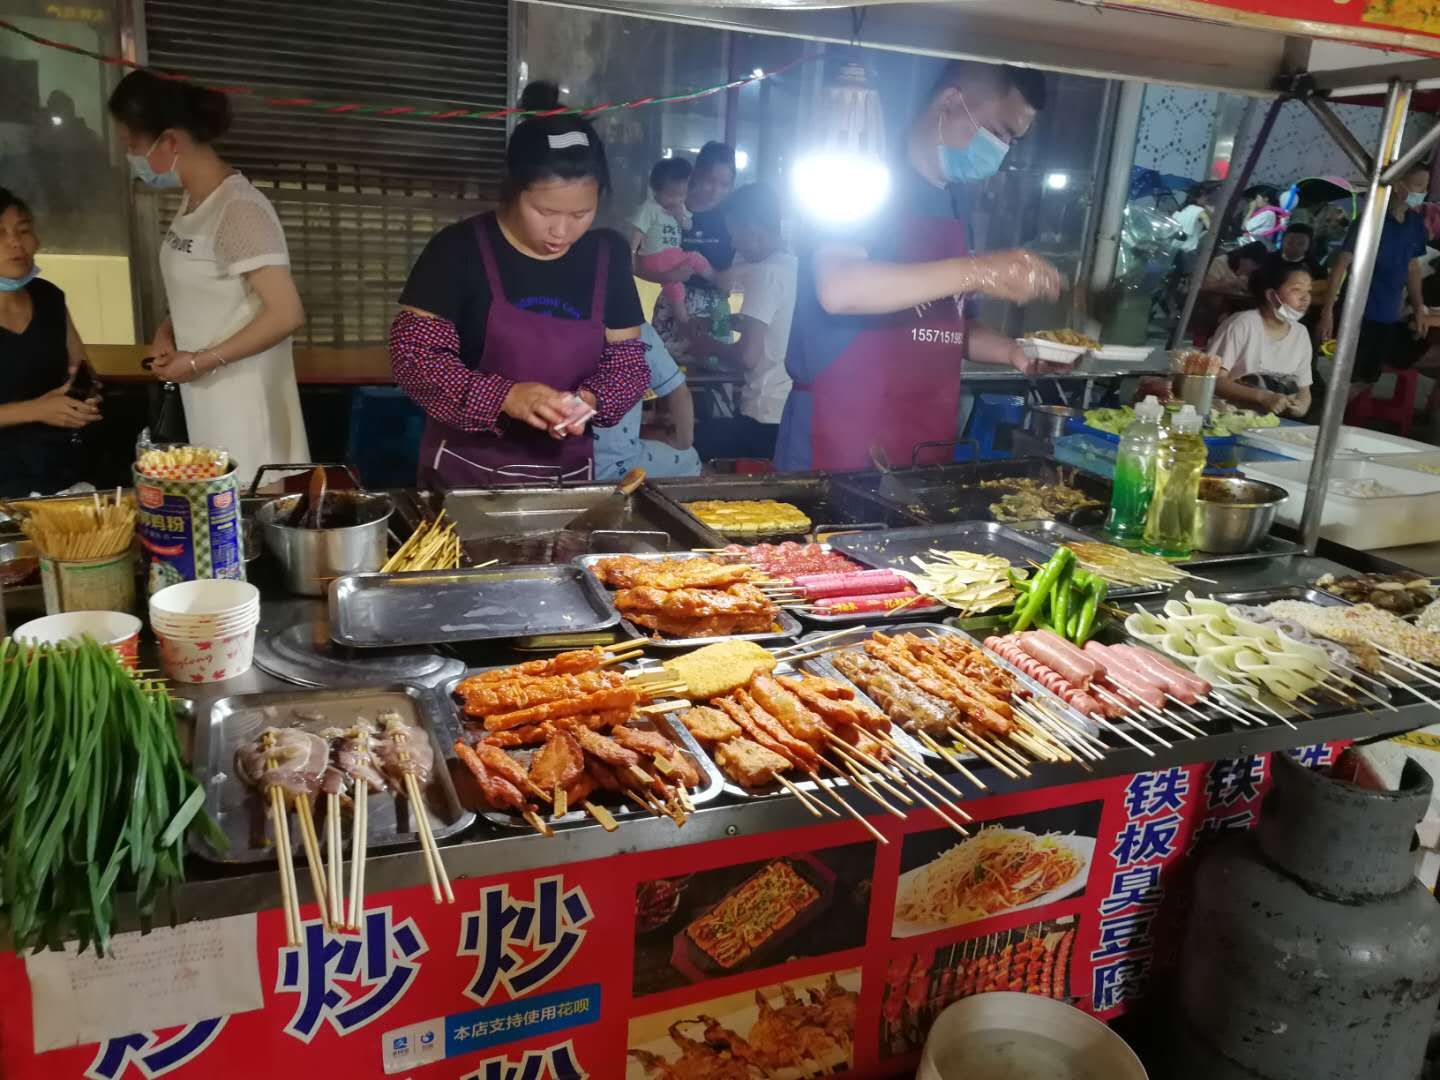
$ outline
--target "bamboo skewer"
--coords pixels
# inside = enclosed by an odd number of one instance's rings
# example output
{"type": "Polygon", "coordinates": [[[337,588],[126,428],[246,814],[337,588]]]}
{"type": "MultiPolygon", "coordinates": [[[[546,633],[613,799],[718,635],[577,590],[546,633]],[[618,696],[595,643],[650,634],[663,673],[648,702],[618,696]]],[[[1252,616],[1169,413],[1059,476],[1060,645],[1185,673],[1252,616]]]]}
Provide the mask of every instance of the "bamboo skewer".
{"type": "Polygon", "coordinates": [[[1166,749],[1173,749],[1173,745],[1157,732],[1139,722],[1140,716],[1133,707],[1098,685],[1092,684],[1091,689],[1104,701],[1122,710],[1132,725],[1166,749]]]}
{"type": "Polygon", "coordinates": [[[968,734],[964,735],[953,726],[948,726],[947,732],[958,746],[969,751],[996,768],[1003,774],[1012,779],[1019,779],[1019,774],[1006,763],[995,756],[986,745],[972,739],[968,734]]]}
{"type": "Polygon", "coordinates": [[[614,832],[618,828],[618,824],[606,808],[587,799],[581,804],[587,813],[608,832],[614,832]]]}
{"type": "Polygon", "coordinates": [[[936,753],[961,775],[977,786],[981,790],[988,790],[987,785],[977,776],[948,748],[944,746],[927,733],[923,731],[917,731],[916,735],[923,743],[936,753]]]}
{"type": "Polygon", "coordinates": [[[352,844],[351,893],[348,911],[347,927],[352,930],[362,929],[364,917],[364,882],[368,843],[368,785],[363,779],[357,778],[352,813],[352,844]]]}
{"type": "MultiPolygon", "coordinates": [[[[848,814],[863,826],[879,843],[888,845],[889,841],[879,830],[834,790],[825,788],[830,793],[833,800],[848,814]]],[[[817,783],[820,778],[816,777],[817,783]]],[[[823,784],[819,785],[824,788],[823,784]]]]}
{"type": "Polygon", "coordinates": [[[820,818],[827,812],[834,816],[839,816],[838,812],[811,797],[796,786],[791,780],[776,772],[776,780],[791,793],[812,816],[820,818]]]}
{"type": "Polygon", "coordinates": [[[287,944],[292,947],[300,945],[301,933],[293,865],[293,857],[286,810],[282,792],[278,786],[272,784],[269,789],[272,818],[274,822],[276,847],[279,860],[282,901],[285,911],[287,944]]]}
{"type": "Polygon", "coordinates": [[[432,894],[436,903],[442,902],[442,893],[445,903],[454,903],[454,896],[442,858],[431,828],[428,813],[418,781],[414,773],[408,771],[405,776],[407,793],[429,872],[431,876],[432,894]]]}
{"type": "Polygon", "coordinates": [[[311,805],[308,797],[298,793],[294,798],[294,805],[306,856],[307,866],[312,888],[322,923],[328,928],[333,926],[323,864],[311,805]]]}
{"type": "Polygon", "coordinates": [[[327,793],[326,813],[327,851],[327,883],[330,899],[331,925],[337,930],[343,929],[346,924],[345,899],[343,887],[344,877],[344,860],[340,797],[338,792],[327,793]]]}

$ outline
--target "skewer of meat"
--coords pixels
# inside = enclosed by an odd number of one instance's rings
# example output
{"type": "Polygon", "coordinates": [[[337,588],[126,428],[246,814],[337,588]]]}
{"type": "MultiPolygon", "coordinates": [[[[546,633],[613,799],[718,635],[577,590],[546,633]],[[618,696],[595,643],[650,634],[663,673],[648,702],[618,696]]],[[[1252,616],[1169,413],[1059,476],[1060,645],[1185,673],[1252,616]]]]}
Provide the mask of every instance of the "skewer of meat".
{"type": "Polygon", "coordinates": [[[356,723],[337,744],[337,765],[355,782],[352,809],[352,858],[349,901],[345,922],[346,928],[358,930],[363,924],[365,874],[368,846],[368,799],[372,790],[377,792],[384,789],[384,779],[378,770],[372,749],[375,741],[375,726],[362,720],[356,723]]]}
{"type": "Polygon", "coordinates": [[[487,731],[500,731],[583,714],[633,709],[642,698],[640,690],[628,687],[616,687],[587,694],[564,700],[554,701],[524,709],[485,716],[484,726],[487,731]]]}
{"type": "Polygon", "coordinates": [[[625,688],[626,677],[617,671],[596,670],[577,674],[550,675],[541,677],[527,676],[479,684],[462,691],[457,687],[456,694],[463,700],[466,718],[479,719],[493,714],[513,712],[560,700],[565,700],[607,690],[625,688]]]}
{"type": "Polygon", "coordinates": [[[454,903],[454,895],[440,852],[432,831],[427,808],[421,792],[421,782],[429,780],[434,762],[433,748],[426,733],[406,723],[397,713],[389,712],[381,715],[384,737],[378,748],[383,769],[394,785],[402,786],[409,801],[426,864],[434,902],[454,903]]]}
{"type": "Polygon", "coordinates": [[[553,832],[539,816],[534,806],[525,799],[520,789],[527,781],[519,765],[501,751],[482,743],[472,747],[463,740],[457,740],[454,746],[458,759],[466,766],[475,780],[484,798],[492,807],[514,809],[541,835],[552,836],[553,832]]]}
{"type": "Polygon", "coordinates": [[[532,756],[527,780],[535,789],[554,793],[553,817],[563,817],[569,810],[568,790],[571,784],[584,773],[584,752],[574,736],[563,728],[555,728],[539,750],[532,756]]]}
{"type": "Polygon", "coordinates": [[[871,640],[864,643],[864,651],[889,666],[916,686],[938,699],[952,703],[964,711],[971,722],[992,733],[1001,736],[1008,735],[1014,727],[1010,720],[991,709],[973,693],[936,676],[911,659],[907,651],[896,643],[871,640]]]}

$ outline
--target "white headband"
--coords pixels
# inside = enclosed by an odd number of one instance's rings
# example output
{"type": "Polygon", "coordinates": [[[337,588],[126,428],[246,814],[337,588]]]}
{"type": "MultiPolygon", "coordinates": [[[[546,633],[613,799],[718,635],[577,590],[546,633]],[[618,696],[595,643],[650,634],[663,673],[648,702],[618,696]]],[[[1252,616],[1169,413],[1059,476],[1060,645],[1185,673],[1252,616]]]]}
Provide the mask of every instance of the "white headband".
{"type": "Polygon", "coordinates": [[[578,146],[588,147],[590,143],[586,133],[578,129],[560,134],[553,134],[548,136],[548,144],[552,150],[560,150],[578,146]]]}

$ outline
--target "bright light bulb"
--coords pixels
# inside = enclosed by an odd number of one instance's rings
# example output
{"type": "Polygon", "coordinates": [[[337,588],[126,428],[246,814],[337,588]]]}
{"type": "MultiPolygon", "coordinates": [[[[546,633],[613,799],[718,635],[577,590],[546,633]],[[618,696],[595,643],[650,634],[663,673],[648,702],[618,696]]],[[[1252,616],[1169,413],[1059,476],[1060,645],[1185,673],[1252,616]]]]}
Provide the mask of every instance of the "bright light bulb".
{"type": "Polygon", "coordinates": [[[889,168],[877,159],[846,154],[822,153],[807,156],[796,162],[792,171],[792,187],[798,203],[809,214],[823,221],[838,223],[858,221],[867,217],[883,204],[890,190],[891,176],[889,168]]]}
{"type": "Polygon", "coordinates": [[[1046,175],[1045,180],[1045,185],[1048,189],[1056,191],[1064,190],[1068,187],[1069,177],[1067,173],[1061,172],[1053,172],[1046,175]]]}
{"type": "Polygon", "coordinates": [[[736,169],[737,172],[743,171],[748,167],[750,159],[747,151],[743,149],[737,149],[735,153],[736,169]]]}
{"type": "Polygon", "coordinates": [[[57,115],[52,115],[50,118],[53,126],[63,126],[63,118],[57,115]]]}
{"type": "Polygon", "coordinates": [[[757,67],[752,70],[752,78],[759,79],[764,77],[765,73],[762,68],[757,67]]]}
{"type": "Polygon", "coordinates": [[[672,148],[666,147],[662,152],[662,159],[671,159],[673,156],[673,152],[672,148]]]}

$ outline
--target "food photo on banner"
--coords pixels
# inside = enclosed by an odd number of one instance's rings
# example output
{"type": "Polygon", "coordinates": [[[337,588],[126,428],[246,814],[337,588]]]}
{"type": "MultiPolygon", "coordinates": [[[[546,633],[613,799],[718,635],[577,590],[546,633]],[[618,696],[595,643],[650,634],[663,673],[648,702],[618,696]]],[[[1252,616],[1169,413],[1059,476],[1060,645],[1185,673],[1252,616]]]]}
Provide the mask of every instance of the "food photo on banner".
{"type": "Polygon", "coordinates": [[[875,844],[867,842],[727,866],[678,877],[646,881],[637,886],[633,993],[638,997],[764,968],[802,957],[820,956],[857,948],[865,944],[875,866],[875,844]]]}
{"type": "Polygon", "coordinates": [[[879,1042],[881,1057],[898,1056],[920,1049],[936,1016],[951,1003],[974,994],[996,991],[1023,992],[1064,1001],[1071,999],[1070,969],[1079,917],[1072,915],[942,945],[937,948],[895,955],[887,966],[880,1007],[879,1042]]]}
{"type": "Polygon", "coordinates": [[[845,1073],[854,1064],[854,1040],[861,983],[860,969],[850,968],[789,979],[632,1019],[629,1025],[626,1080],[686,1080],[764,1077],[785,1080],[845,1073]]]}
{"type": "Polygon", "coordinates": [[[1103,803],[1096,801],[982,823],[970,837],[958,839],[952,831],[944,829],[912,834],[905,838],[896,893],[892,938],[907,938],[1062,901],[1083,894],[1094,856],[1103,803]]]}

